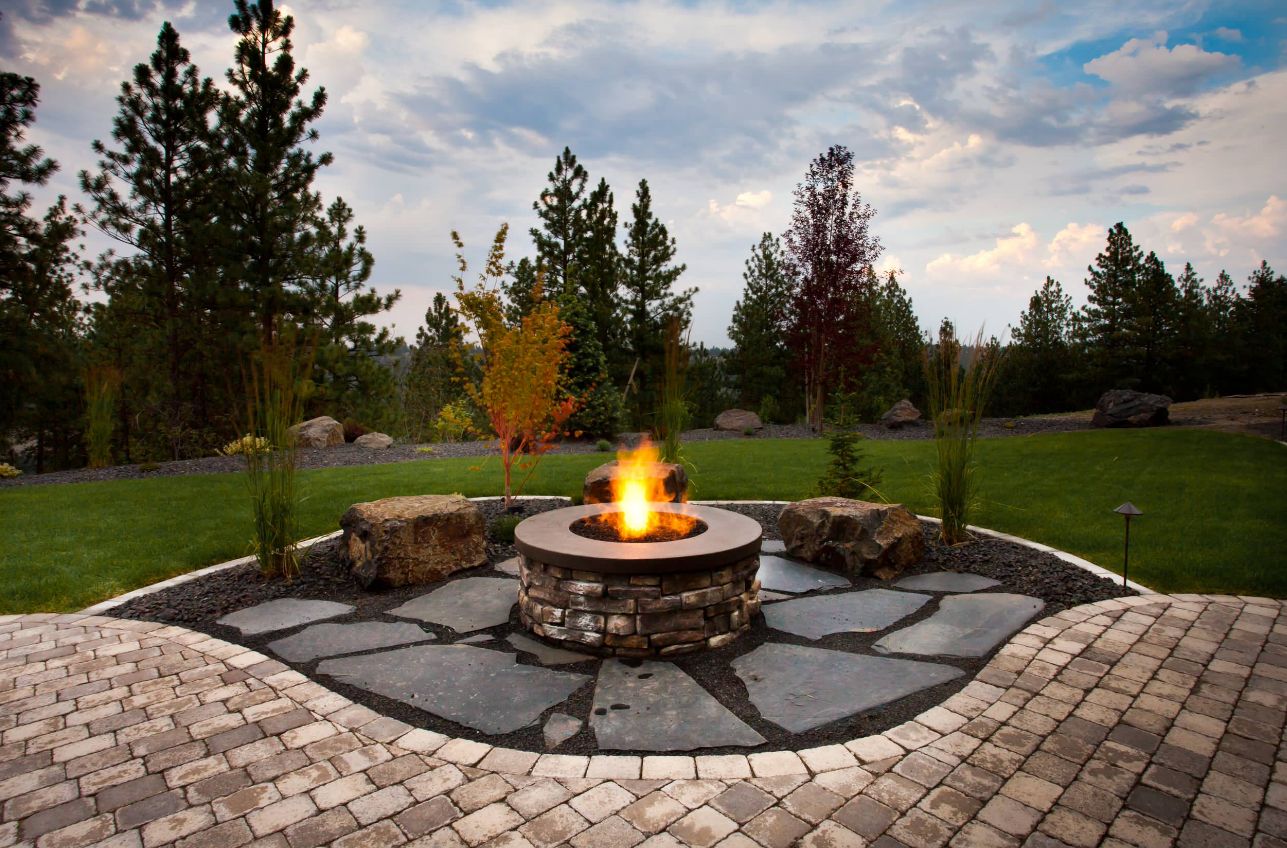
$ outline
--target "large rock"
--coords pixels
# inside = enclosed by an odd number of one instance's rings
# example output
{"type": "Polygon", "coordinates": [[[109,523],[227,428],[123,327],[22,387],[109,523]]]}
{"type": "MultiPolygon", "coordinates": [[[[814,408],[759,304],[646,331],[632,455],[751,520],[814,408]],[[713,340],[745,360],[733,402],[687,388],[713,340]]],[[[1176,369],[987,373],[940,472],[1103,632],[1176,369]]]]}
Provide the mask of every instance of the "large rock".
{"type": "Polygon", "coordinates": [[[914,425],[921,420],[921,412],[907,399],[903,399],[894,404],[886,413],[881,416],[880,422],[890,429],[899,429],[906,425],[914,425]]]}
{"type": "Polygon", "coordinates": [[[1124,389],[1116,389],[1105,392],[1097,401],[1092,421],[1093,427],[1139,427],[1163,425],[1169,423],[1169,407],[1173,402],[1170,397],[1124,389]]]}
{"type": "Polygon", "coordinates": [[[355,444],[362,448],[382,450],[389,448],[393,443],[393,439],[386,434],[377,432],[362,434],[355,440],[355,444]]]}
{"type": "Polygon", "coordinates": [[[853,575],[865,574],[886,580],[896,577],[907,567],[919,561],[925,553],[925,544],[918,519],[902,505],[873,503],[836,497],[819,497],[788,505],[779,516],[779,531],[789,553],[793,556],[853,575]]]}
{"type": "MultiPolygon", "coordinates": [[[[656,462],[647,464],[643,467],[647,477],[660,482],[668,501],[678,503],[686,500],[687,476],[684,468],[681,464],[656,462]]],[[[612,501],[612,482],[621,473],[618,461],[614,460],[597,467],[589,472],[585,479],[583,489],[583,499],[585,503],[608,503],[612,501]]]]}
{"type": "Polygon", "coordinates": [[[722,412],[715,418],[714,429],[719,430],[737,432],[744,432],[749,429],[754,430],[763,429],[763,423],[755,412],[739,409],[730,409],[722,412]]]}
{"type": "Polygon", "coordinates": [[[345,444],[344,431],[342,424],[329,416],[320,416],[292,426],[289,430],[298,447],[309,448],[325,448],[345,444]]]}
{"type": "Polygon", "coordinates": [[[392,498],[352,505],[341,519],[343,555],[355,579],[366,588],[373,585],[394,586],[426,583],[440,580],[459,570],[484,565],[486,561],[484,518],[476,505],[460,495],[424,495],[392,498]]]}

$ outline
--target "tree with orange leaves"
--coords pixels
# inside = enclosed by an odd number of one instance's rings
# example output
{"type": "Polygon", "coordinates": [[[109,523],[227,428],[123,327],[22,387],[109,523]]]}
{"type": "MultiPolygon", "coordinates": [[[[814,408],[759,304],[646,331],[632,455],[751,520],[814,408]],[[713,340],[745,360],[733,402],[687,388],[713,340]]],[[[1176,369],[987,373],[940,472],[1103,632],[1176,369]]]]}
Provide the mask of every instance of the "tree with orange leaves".
{"type": "Polygon", "coordinates": [[[526,472],[516,491],[523,487],[577,405],[575,397],[559,401],[559,379],[567,353],[570,329],[560,318],[557,303],[544,298],[539,274],[532,293],[533,308],[515,324],[505,323],[500,281],[505,272],[505,246],[509,226],[503,223],[494,238],[484,269],[473,288],[467,288],[464,279],[468,268],[459,234],[452,232],[460,274],[456,275],[458,310],[477,332],[482,352],[482,377],[479,384],[467,386],[472,398],[486,413],[492,429],[498,438],[504,477],[505,506],[508,510],[516,493],[512,484],[512,472],[520,455],[529,457],[516,466],[526,472]]]}

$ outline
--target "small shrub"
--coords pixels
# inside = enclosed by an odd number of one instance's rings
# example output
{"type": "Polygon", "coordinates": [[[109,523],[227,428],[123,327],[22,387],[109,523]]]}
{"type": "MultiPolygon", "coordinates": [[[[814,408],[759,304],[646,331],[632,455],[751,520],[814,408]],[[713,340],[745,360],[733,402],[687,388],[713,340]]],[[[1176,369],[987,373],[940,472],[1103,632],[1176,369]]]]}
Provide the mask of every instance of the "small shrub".
{"type": "Polygon", "coordinates": [[[600,439],[596,444],[596,450],[599,452],[610,452],[613,448],[613,443],[606,439],[600,439]]]}
{"type": "Polygon", "coordinates": [[[444,406],[440,411],[433,427],[434,438],[438,441],[447,442],[458,442],[473,439],[479,435],[474,425],[472,412],[467,401],[461,397],[444,406]]]}
{"type": "Polygon", "coordinates": [[[434,449],[430,446],[420,446],[415,449],[416,453],[425,454],[431,454],[435,453],[434,449]]]}
{"type": "Polygon", "coordinates": [[[21,475],[22,471],[14,466],[6,462],[0,464],[0,478],[13,478],[21,475]]]}
{"type": "Polygon", "coordinates": [[[523,516],[506,514],[498,517],[491,522],[490,529],[493,539],[500,542],[513,544],[515,536],[515,527],[523,520],[523,516]]]}
{"type": "Polygon", "coordinates": [[[1009,430],[1014,430],[1016,427],[1016,422],[1012,420],[1007,420],[1003,425],[1004,429],[1009,430]]]}
{"type": "Polygon", "coordinates": [[[742,432],[743,436],[751,437],[755,436],[755,428],[751,427],[746,427],[742,432]]]}
{"type": "Polygon", "coordinates": [[[858,444],[863,438],[862,434],[854,431],[837,429],[830,432],[828,449],[831,459],[826,471],[818,483],[819,494],[862,500],[883,500],[875,486],[881,482],[883,471],[874,467],[863,468],[864,453],[858,444]]]}
{"type": "Polygon", "coordinates": [[[138,470],[142,473],[151,473],[159,470],[160,464],[156,462],[145,462],[138,465],[138,470]]]}
{"type": "Polygon", "coordinates": [[[370,431],[364,426],[351,418],[346,418],[342,424],[345,442],[351,443],[361,436],[370,431]]]}
{"type": "Polygon", "coordinates": [[[222,456],[236,456],[240,455],[247,456],[253,454],[266,454],[271,450],[271,446],[267,438],[254,436],[247,434],[225,445],[219,452],[222,456]]]}
{"type": "Polygon", "coordinates": [[[762,398],[758,414],[761,420],[765,424],[777,423],[780,413],[779,405],[775,397],[771,395],[766,395],[762,398]]]}

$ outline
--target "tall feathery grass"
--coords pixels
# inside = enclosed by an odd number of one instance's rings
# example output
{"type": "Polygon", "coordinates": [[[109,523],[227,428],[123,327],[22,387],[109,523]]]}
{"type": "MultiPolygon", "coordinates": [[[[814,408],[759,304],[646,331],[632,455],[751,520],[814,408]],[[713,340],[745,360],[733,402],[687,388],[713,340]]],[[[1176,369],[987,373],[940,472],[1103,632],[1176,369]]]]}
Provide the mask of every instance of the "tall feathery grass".
{"type": "Polygon", "coordinates": [[[923,364],[927,380],[929,407],[935,435],[936,463],[932,478],[933,491],[940,508],[942,540],[952,546],[970,539],[967,529],[970,517],[978,505],[978,479],[976,453],[979,426],[996,379],[1001,357],[998,345],[985,344],[982,329],[974,339],[968,364],[962,361],[962,347],[952,335],[942,334],[937,343],[926,352],[923,364]]]}
{"type": "Polygon", "coordinates": [[[99,365],[88,368],[85,374],[86,410],[85,444],[89,468],[105,468],[112,464],[112,443],[115,427],[117,398],[121,381],[120,371],[110,366],[99,365]]]}
{"type": "Polygon", "coordinates": [[[264,574],[289,579],[298,574],[299,566],[295,544],[299,537],[299,498],[296,475],[298,450],[292,425],[301,420],[312,367],[312,348],[300,345],[294,336],[284,336],[276,342],[263,345],[251,361],[247,370],[247,413],[248,437],[266,442],[269,449],[245,451],[248,489],[251,497],[254,553],[264,574]]]}

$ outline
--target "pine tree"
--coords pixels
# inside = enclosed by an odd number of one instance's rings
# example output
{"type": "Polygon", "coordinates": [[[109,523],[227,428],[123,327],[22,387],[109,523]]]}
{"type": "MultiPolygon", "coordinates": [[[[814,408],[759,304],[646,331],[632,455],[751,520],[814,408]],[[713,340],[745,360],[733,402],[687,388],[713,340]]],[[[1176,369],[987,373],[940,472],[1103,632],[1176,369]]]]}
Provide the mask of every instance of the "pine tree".
{"type": "Polygon", "coordinates": [[[730,366],[737,384],[739,404],[746,409],[782,410],[787,382],[786,378],[790,355],[786,344],[787,312],[795,283],[782,251],[781,241],[766,231],[754,247],[743,271],[744,289],[742,298],[735,303],[728,333],[734,345],[730,366]]]}
{"type": "Polygon", "coordinates": [[[306,325],[316,330],[316,350],[313,380],[318,391],[308,400],[313,411],[342,418],[354,417],[367,427],[388,426],[393,411],[394,377],[385,361],[401,344],[401,339],[392,337],[386,328],[377,329],[367,318],[390,310],[401,296],[399,289],[383,297],[367,286],[375,261],[366,246],[366,232],[360,224],[350,235],[354,212],[340,197],[327,208],[325,216],[316,220],[311,273],[307,284],[306,325]]]}
{"type": "Polygon", "coordinates": [[[1175,399],[1182,400],[1197,398],[1212,388],[1215,375],[1212,369],[1211,356],[1213,344],[1211,316],[1207,306],[1207,290],[1191,263],[1186,263],[1184,270],[1176,280],[1177,294],[1174,317],[1174,342],[1172,368],[1175,399]]]}
{"type": "Polygon", "coordinates": [[[575,406],[566,428],[575,435],[611,439],[617,435],[622,409],[620,397],[612,381],[607,359],[589,308],[574,291],[565,291],[558,301],[558,316],[569,328],[565,367],[558,398],[574,400],[575,406]]]}
{"type": "Polygon", "coordinates": [[[582,231],[576,250],[576,266],[575,281],[583,297],[600,346],[609,356],[609,367],[616,372],[629,367],[624,353],[619,306],[620,254],[616,244],[618,216],[615,210],[613,193],[605,180],[600,179],[598,185],[583,201],[580,216],[582,231]]]}
{"type": "Polygon", "coordinates": [[[514,325],[521,323],[521,319],[528,314],[537,303],[532,299],[538,280],[538,266],[530,259],[525,257],[509,265],[505,278],[500,283],[504,298],[505,321],[514,325]]]}
{"type": "Polygon", "coordinates": [[[873,283],[871,290],[872,333],[874,340],[875,354],[871,365],[860,374],[860,385],[863,398],[862,413],[865,417],[875,419],[900,399],[907,398],[920,405],[924,404],[926,391],[923,364],[925,341],[908,294],[899,283],[897,271],[890,269],[883,283],[873,283]]]}
{"type": "Polygon", "coordinates": [[[672,265],[677,246],[664,225],[653,216],[650,190],[646,181],[641,179],[632,208],[632,220],[626,224],[626,249],[621,263],[622,311],[627,331],[627,345],[633,361],[635,391],[631,405],[635,426],[643,427],[645,415],[655,410],[662,366],[663,329],[668,318],[676,315],[685,326],[689,321],[695,289],[673,292],[675,283],[686,269],[686,264],[672,265]]]}
{"type": "Polygon", "coordinates": [[[406,427],[411,438],[419,442],[433,438],[435,423],[441,410],[464,394],[465,377],[460,368],[468,360],[464,353],[464,329],[446,297],[439,291],[426,312],[423,326],[418,330],[403,388],[403,405],[406,427]]]}
{"type": "Polygon", "coordinates": [[[1172,392],[1170,368],[1174,355],[1175,327],[1174,321],[1178,298],[1178,293],[1175,282],[1156,253],[1151,252],[1145,257],[1137,286],[1128,300],[1128,313],[1125,356],[1134,366],[1134,375],[1144,390],[1156,392],[1172,392]]]}
{"type": "Polygon", "coordinates": [[[1231,276],[1222,268],[1213,284],[1204,293],[1205,305],[1213,341],[1208,354],[1207,364],[1212,374],[1213,391],[1222,394],[1237,390],[1239,383],[1244,351],[1236,317],[1241,311],[1242,298],[1231,276]]]}
{"type": "Polygon", "coordinates": [[[1083,308],[1079,325],[1087,352],[1092,379],[1098,384],[1096,391],[1117,387],[1130,387],[1138,381],[1138,375],[1134,373],[1135,363],[1124,360],[1122,355],[1131,334],[1130,317],[1132,302],[1144,271],[1142,251],[1133,241],[1129,232],[1121,221],[1109,230],[1106,249],[1096,256],[1095,265],[1089,267],[1085,283],[1089,291],[1088,302],[1083,308]]]}
{"type": "Polygon", "coordinates": [[[224,362],[205,315],[215,274],[209,234],[211,218],[211,118],[220,98],[210,78],[202,78],[175,30],[167,21],[158,33],[157,48],[148,61],[135,66],[131,80],[122,83],[112,130],[113,147],[96,140],[92,148],[101,157],[97,174],[81,171],[79,183],[94,205],[77,211],[106,235],[131,250],[125,259],[108,252],[100,260],[95,281],[115,307],[96,311],[96,320],[124,321],[119,329],[100,328],[99,337],[113,336],[121,342],[109,353],[123,377],[124,407],[136,411],[146,431],[163,445],[166,458],[180,459],[186,448],[212,440],[188,435],[190,428],[209,428],[211,406],[225,405],[209,396],[211,381],[200,372],[224,362]]]}
{"type": "Polygon", "coordinates": [[[1245,386],[1252,391],[1280,391],[1287,383],[1287,305],[1287,277],[1277,273],[1263,260],[1249,277],[1247,295],[1240,305],[1238,334],[1243,338],[1242,349],[1247,367],[1245,386]]]}
{"type": "Polygon", "coordinates": [[[261,344],[271,344],[281,324],[304,310],[299,287],[309,274],[310,249],[320,201],[310,189],[318,169],[332,162],[331,153],[313,154],[301,145],[317,140],[317,131],[310,126],[322,115],[327,99],[324,88],[318,88],[306,102],[302,91],[309,78],[306,69],[296,70],[292,54],[293,18],[276,9],[272,0],[236,0],[236,12],[228,19],[231,30],[239,36],[234,64],[227,75],[232,91],[223,101],[218,129],[227,163],[221,207],[229,228],[225,272],[239,268],[239,289],[258,327],[261,344]]]}
{"type": "Polygon", "coordinates": [[[582,204],[588,175],[569,148],[565,147],[547,176],[549,184],[533,207],[542,223],[541,228],[532,228],[530,232],[537,250],[539,264],[544,270],[545,291],[549,297],[556,298],[569,286],[584,230],[584,211],[582,204]]]}
{"type": "Polygon", "coordinates": [[[846,147],[835,145],[812,161],[804,180],[796,187],[792,222],[784,237],[798,282],[791,306],[791,340],[800,362],[805,391],[806,415],[815,432],[823,428],[825,398],[833,391],[847,389],[840,383],[843,376],[857,374],[869,364],[876,351],[863,340],[870,337],[870,314],[864,314],[863,305],[871,303],[867,292],[874,278],[870,272],[881,252],[880,242],[870,231],[870,222],[875,213],[855,188],[853,155],[846,147]]]}
{"type": "Polygon", "coordinates": [[[1018,324],[1013,330],[1012,343],[1002,379],[1011,392],[1010,404],[1021,414],[1049,412],[1071,408],[1069,395],[1075,365],[1071,343],[1073,309],[1071,297],[1065,294],[1059,281],[1047,276],[1042,286],[1029,300],[1028,308],[1021,313],[1018,324]]]}

